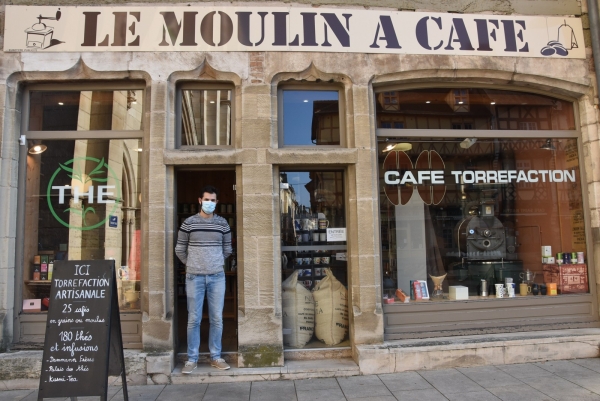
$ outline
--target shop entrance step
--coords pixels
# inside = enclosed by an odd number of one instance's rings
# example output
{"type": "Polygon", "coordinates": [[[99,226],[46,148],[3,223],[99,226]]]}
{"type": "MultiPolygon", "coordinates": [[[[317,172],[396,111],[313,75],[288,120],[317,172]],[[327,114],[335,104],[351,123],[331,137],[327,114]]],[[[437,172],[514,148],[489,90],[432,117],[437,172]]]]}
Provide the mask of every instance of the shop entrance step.
{"type": "Polygon", "coordinates": [[[338,358],[340,359],[296,360],[286,361],[284,366],[280,367],[250,368],[238,368],[235,363],[231,364],[231,369],[223,371],[211,367],[209,363],[199,363],[197,368],[190,375],[181,373],[183,362],[178,363],[171,375],[171,383],[178,384],[232,382],[262,381],[273,380],[295,380],[312,378],[343,377],[361,375],[358,365],[351,358],[338,358]]]}

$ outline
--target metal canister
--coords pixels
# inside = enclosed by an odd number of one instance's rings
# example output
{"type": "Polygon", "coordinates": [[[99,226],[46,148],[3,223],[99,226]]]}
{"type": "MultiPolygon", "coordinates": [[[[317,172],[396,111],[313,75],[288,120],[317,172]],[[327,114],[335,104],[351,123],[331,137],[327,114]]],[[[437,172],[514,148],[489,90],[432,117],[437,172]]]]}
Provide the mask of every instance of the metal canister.
{"type": "Polygon", "coordinates": [[[480,292],[481,296],[488,296],[488,286],[487,282],[485,279],[481,279],[480,288],[480,292]]]}
{"type": "Polygon", "coordinates": [[[563,255],[563,264],[570,264],[571,262],[571,253],[569,252],[564,252],[563,255]]]}
{"type": "Polygon", "coordinates": [[[577,252],[577,263],[580,264],[584,264],[584,252],[577,252]]]}
{"type": "Polygon", "coordinates": [[[556,255],[556,259],[555,259],[557,264],[562,264],[563,262],[563,254],[562,252],[558,252],[556,255]]]}
{"type": "Polygon", "coordinates": [[[571,263],[573,264],[577,264],[577,252],[572,252],[571,255],[571,263]]]}

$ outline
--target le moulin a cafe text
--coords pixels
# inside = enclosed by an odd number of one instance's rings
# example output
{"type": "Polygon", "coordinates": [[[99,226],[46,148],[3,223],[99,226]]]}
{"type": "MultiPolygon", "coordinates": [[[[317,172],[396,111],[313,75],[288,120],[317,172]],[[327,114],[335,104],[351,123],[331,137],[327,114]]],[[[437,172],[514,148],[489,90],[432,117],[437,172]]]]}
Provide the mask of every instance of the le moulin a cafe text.
{"type": "MultiPolygon", "coordinates": [[[[6,6],[3,54],[6,100],[3,107],[2,160],[14,173],[5,175],[8,202],[2,237],[11,256],[6,267],[16,279],[5,284],[14,300],[4,305],[3,346],[9,349],[42,347],[54,263],[59,260],[114,260],[118,272],[117,287],[124,344],[133,357],[146,361],[139,376],[168,375],[185,357],[187,316],[184,267],[173,254],[178,228],[184,220],[198,212],[199,189],[208,184],[221,189],[216,212],[231,226],[234,252],[224,265],[226,280],[223,347],[225,358],[241,367],[284,366],[285,360],[336,357],[353,358],[363,372],[393,371],[410,366],[390,362],[394,342],[480,334],[541,332],[558,344],[552,330],[594,330],[599,326],[597,293],[598,167],[593,158],[599,154],[593,73],[581,18],[560,15],[531,16],[407,12],[372,9],[252,5],[242,3],[230,6],[6,6]]],[[[201,353],[207,353],[208,322],[202,326],[201,353]]],[[[435,366],[434,362],[421,362],[421,369],[435,366]]]]}

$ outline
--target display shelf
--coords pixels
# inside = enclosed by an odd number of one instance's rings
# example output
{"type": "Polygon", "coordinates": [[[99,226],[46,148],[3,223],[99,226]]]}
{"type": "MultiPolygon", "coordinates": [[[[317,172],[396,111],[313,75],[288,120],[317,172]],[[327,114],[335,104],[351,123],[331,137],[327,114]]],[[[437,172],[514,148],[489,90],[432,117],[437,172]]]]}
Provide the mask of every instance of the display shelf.
{"type": "Polygon", "coordinates": [[[337,244],[327,245],[311,245],[307,242],[306,245],[284,246],[280,247],[283,252],[294,251],[319,250],[325,250],[323,251],[332,250],[347,250],[347,246],[345,244],[335,245],[337,244]]]}
{"type": "Polygon", "coordinates": [[[25,280],[25,284],[33,286],[50,286],[51,284],[51,280],[25,280]]]}

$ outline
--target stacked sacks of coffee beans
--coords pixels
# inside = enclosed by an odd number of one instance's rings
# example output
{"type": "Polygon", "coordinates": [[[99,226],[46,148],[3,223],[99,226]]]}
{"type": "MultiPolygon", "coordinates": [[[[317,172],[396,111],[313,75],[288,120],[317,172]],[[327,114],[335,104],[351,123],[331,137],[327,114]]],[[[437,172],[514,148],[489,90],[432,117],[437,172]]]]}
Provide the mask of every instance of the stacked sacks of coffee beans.
{"type": "Polygon", "coordinates": [[[313,290],[313,295],[315,302],[315,331],[316,337],[327,345],[334,345],[338,344],[344,340],[348,333],[349,322],[348,321],[348,302],[347,291],[343,284],[337,280],[329,268],[324,268],[322,272],[326,277],[319,282],[313,290]]]}
{"type": "Polygon", "coordinates": [[[283,316],[283,341],[285,346],[289,346],[295,348],[303,348],[312,338],[314,331],[315,322],[314,318],[315,306],[313,296],[310,291],[303,286],[298,280],[298,272],[301,270],[297,270],[282,283],[283,292],[282,294],[283,316]]]}

